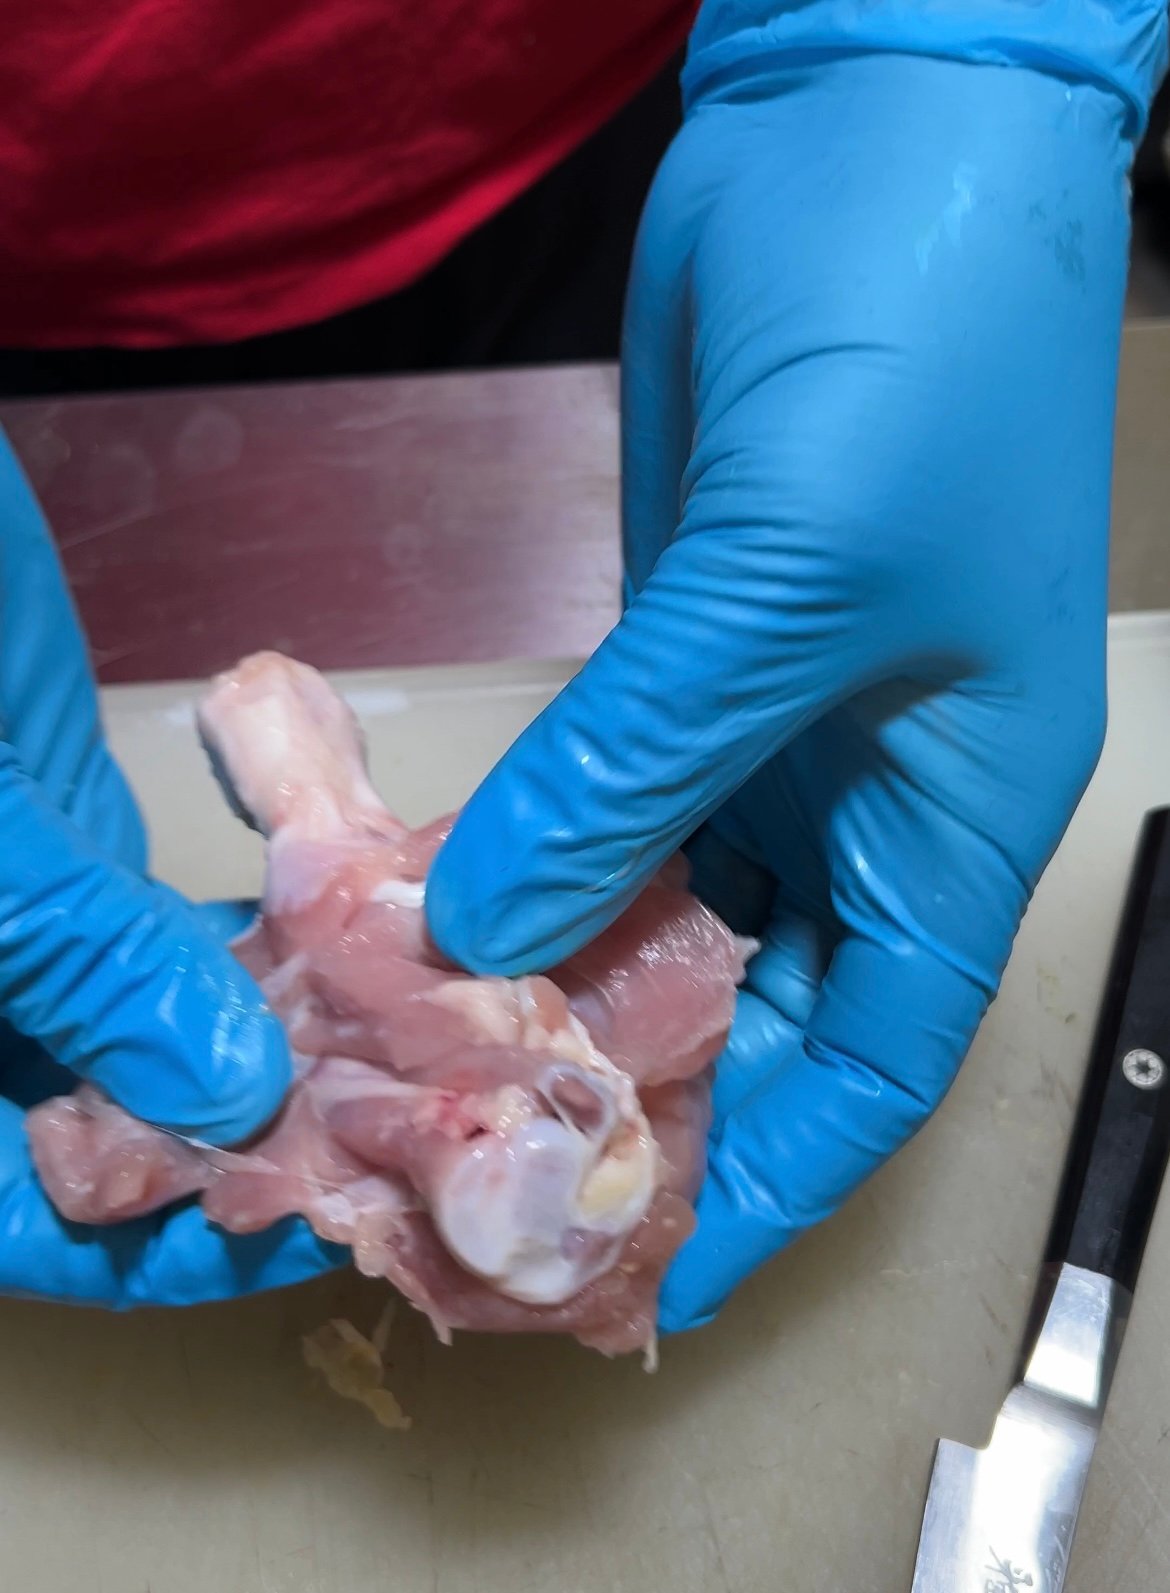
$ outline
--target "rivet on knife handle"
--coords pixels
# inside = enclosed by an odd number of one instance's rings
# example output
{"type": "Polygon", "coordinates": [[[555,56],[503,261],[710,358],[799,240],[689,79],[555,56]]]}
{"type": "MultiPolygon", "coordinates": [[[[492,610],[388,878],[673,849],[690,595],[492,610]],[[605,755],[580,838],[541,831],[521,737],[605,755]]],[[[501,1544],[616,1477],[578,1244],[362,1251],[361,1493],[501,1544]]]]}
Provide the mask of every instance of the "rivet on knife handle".
{"type": "Polygon", "coordinates": [[[1170,808],[1149,813],[1144,823],[1106,986],[1048,1249],[1048,1261],[1073,1265],[1109,1277],[1129,1293],[1134,1289],[1170,1149],[1170,1088],[1166,1087],[1167,1062],[1170,1058],[1170,808]]]}

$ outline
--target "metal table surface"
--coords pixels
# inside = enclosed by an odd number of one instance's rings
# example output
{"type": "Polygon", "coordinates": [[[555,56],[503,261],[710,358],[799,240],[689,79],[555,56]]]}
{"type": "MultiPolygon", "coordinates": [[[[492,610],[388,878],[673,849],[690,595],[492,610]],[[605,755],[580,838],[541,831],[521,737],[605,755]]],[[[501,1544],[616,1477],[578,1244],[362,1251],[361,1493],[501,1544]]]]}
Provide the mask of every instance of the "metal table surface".
{"type": "Polygon", "coordinates": [[[54,527],[103,682],[198,677],[229,665],[243,652],[272,645],[328,669],[586,655],[612,624],[618,605],[617,480],[617,373],[610,367],[577,367],[465,375],[25,401],[0,405],[0,416],[54,527]]]}
{"type": "MultiPolygon", "coordinates": [[[[0,421],[20,455],[56,532],[103,682],[204,677],[261,645],[279,647],[325,668],[385,667],[588,655],[612,623],[618,608],[618,375],[613,367],[594,366],[0,403],[0,421]]],[[[1112,608],[1170,608],[1170,560],[1162,552],[1167,475],[1164,418],[1170,410],[1170,321],[1126,327],[1117,424],[1112,608]]]]}

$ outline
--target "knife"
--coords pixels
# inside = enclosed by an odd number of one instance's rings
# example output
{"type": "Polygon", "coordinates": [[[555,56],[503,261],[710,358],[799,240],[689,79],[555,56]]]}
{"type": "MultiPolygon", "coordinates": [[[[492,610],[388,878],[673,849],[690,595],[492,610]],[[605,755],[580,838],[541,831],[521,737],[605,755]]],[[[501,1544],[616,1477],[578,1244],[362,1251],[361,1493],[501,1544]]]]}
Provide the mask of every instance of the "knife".
{"type": "Polygon", "coordinates": [[[1058,1593],[1063,1590],[1076,1520],[1170,1148],[1170,807],[1146,814],[1118,935],[1018,1378],[1001,1408],[988,1447],[979,1450],[943,1438],[938,1444],[923,1519],[911,1593],[1058,1593]]]}

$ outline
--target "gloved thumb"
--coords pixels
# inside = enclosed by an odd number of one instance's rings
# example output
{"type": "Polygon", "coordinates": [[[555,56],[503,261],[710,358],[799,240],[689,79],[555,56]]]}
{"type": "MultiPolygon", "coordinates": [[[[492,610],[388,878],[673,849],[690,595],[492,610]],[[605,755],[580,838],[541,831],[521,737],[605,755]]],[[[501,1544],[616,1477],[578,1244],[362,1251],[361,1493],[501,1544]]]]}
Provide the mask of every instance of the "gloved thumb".
{"type": "Polygon", "coordinates": [[[238,1142],[273,1116],[291,1083],[291,1065],[284,1034],[252,979],[181,898],[110,861],[22,770],[10,746],[0,750],[0,829],[6,840],[0,855],[0,1015],[21,1033],[39,1041],[56,1061],[96,1084],[132,1112],[157,1124],[217,1143],[238,1142]]]}
{"type": "Polygon", "coordinates": [[[789,555],[782,540],[750,524],[680,537],[665,550],[645,587],[582,671],[514,745],[469,801],[431,871],[425,896],[431,934],[451,959],[476,972],[515,975],[552,965],[597,936],[701,822],[792,737],[861,684],[871,669],[873,626],[856,625],[850,601],[818,602],[818,572],[808,571],[808,546],[789,555]]]}

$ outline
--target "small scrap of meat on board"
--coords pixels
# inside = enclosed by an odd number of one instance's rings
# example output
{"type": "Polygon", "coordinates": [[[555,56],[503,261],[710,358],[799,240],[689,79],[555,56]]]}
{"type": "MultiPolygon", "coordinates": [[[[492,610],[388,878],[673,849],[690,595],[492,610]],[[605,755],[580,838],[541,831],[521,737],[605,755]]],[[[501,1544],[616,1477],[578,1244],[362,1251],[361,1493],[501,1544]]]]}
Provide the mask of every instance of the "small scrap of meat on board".
{"type": "Polygon", "coordinates": [[[351,711],[314,669],[266,652],[215,680],[201,707],[199,727],[232,805],[268,838],[267,873],[261,914],[234,949],[288,1029],[297,1078],[278,1120],[243,1150],[214,1152],[138,1122],[88,1086],[33,1110],[28,1126],[38,1174],[61,1214],[85,1224],[119,1221],[197,1194],[209,1218],[231,1232],[249,1233],[298,1213],[323,1237],[351,1247],[359,1270],[393,1283],[448,1338],[452,1330],[564,1332],[606,1353],[653,1349],[657,1294],[668,1263],[694,1226],[692,1203],[703,1174],[710,1065],[724,1043],[750,944],[738,939],[686,889],[683,865],[668,866],[609,930],[546,977],[473,978],[448,963],[428,939],[423,908],[426,872],[453,821],[411,831],[391,816],[368,781],[360,732],[351,711]]]}

